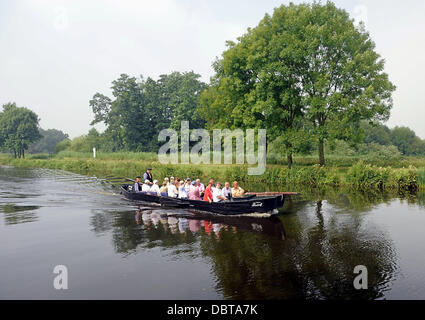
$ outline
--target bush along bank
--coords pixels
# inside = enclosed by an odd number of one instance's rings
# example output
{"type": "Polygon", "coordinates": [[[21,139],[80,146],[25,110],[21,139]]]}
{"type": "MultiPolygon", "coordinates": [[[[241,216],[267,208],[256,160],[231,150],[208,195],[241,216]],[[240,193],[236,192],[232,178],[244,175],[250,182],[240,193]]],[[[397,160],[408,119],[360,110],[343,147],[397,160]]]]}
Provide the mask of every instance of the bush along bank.
{"type": "Polygon", "coordinates": [[[354,165],[347,171],[346,178],[346,183],[355,187],[363,189],[367,188],[380,189],[397,189],[403,191],[415,191],[419,188],[418,181],[418,169],[411,167],[404,169],[396,169],[388,167],[379,167],[364,163],[361,161],[354,165]]]}
{"type": "Polygon", "coordinates": [[[390,167],[379,167],[364,163],[360,161],[344,171],[334,167],[321,167],[317,165],[309,167],[295,168],[289,169],[285,167],[276,167],[268,168],[264,175],[258,176],[248,176],[243,168],[236,168],[228,172],[228,176],[232,177],[232,179],[248,182],[257,182],[288,185],[300,185],[312,187],[333,187],[346,186],[353,187],[360,190],[370,189],[379,190],[391,190],[412,191],[425,187],[425,171],[423,174],[423,180],[421,184],[418,183],[418,173],[423,172],[412,167],[399,169],[395,169],[390,167]]]}
{"type": "Polygon", "coordinates": [[[318,188],[323,187],[335,187],[346,186],[361,190],[371,189],[378,190],[389,190],[412,191],[425,188],[425,169],[417,169],[413,167],[403,168],[379,167],[360,161],[347,169],[343,169],[336,167],[321,167],[317,165],[306,167],[294,167],[290,169],[286,167],[276,165],[268,166],[266,172],[260,176],[248,175],[247,171],[248,167],[241,165],[165,165],[157,162],[132,160],[122,160],[78,159],[73,158],[57,159],[24,159],[0,158],[0,164],[20,167],[59,169],[87,175],[95,175],[101,177],[109,176],[134,178],[135,176],[140,175],[151,165],[154,169],[155,177],[160,181],[165,177],[172,176],[182,178],[189,177],[193,178],[198,177],[205,180],[212,177],[217,181],[231,181],[236,180],[250,185],[261,184],[266,184],[279,190],[286,187],[294,190],[294,186],[302,186],[318,188]]]}

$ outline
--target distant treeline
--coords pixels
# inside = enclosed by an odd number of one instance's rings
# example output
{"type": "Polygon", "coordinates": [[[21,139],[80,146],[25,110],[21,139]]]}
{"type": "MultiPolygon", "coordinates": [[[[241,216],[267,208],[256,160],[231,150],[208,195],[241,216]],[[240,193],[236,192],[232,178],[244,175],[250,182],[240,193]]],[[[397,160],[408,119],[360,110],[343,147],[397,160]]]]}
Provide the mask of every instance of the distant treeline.
{"type": "Polygon", "coordinates": [[[57,144],[69,138],[68,134],[66,134],[60,130],[54,129],[49,129],[45,130],[39,127],[39,133],[41,137],[39,140],[30,145],[28,149],[28,153],[32,154],[41,153],[55,153],[57,144]]]}

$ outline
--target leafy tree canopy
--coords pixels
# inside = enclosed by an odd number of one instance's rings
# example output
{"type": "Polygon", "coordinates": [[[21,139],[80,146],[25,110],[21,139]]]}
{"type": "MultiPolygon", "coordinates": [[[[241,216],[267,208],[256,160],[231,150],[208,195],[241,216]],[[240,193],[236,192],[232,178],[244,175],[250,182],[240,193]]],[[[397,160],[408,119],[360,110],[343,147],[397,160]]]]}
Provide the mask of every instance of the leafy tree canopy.
{"type": "Polygon", "coordinates": [[[319,3],[281,6],[275,10],[272,16],[266,14],[257,27],[251,29],[236,42],[227,42],[228,48],[214,64],[216,74],[212,81],[212,87],[203,94],[201,114],[207,121],[209,127],[266,127],[273,138],[284,133],[288,139],[284,146],[291,148],[295,142],[310,135],[318,142],[320,164],[325,165],[323,145],[326,140],[342,139],[357,142],[361,141],[362,135],[360,128],[361,120],[379,121],[388,119],[392,105],[391,94],[395,89],[384,72],[384,62],[375,51],[375,46],[369,35],[362,26],[356,27],[353,21],[345,10],[339,9],[330,1],[323,5],[319,3]],[[306,122],[311,123],[307,131],[305,126],[306,122]]]}
{"type": "Polygon", "coordinates": [[[200,75],[190,72],[174,72],[167,75],[161,75],[157,81],[150,78],[144,79],[143,76],[139,79],[123,74],[116,80],[112,82],[112,88],[113,100],[97,92],[90,102],[95,117],[92,124],[102,122],[108,127],[103,134],[106,145],[102,146],[109,151],[123,150],[140,151],[156,151],[159,146],[156,138],[161,130],[165,128],[180,129],[180,121],[188,120],[193,128],[204,128],[204,122],[197,113],[200,102],[200,95],[207,85],[200,80],[200,75]]]}
{"type": "Polygon", "coordinates": [[[41,138],[38,125],[39,123],[39,118],[34,112],[24,107],[19,107],[14,103],[8,103],[3,105],[3,111],[0,117],[0,140],[2,148],[13,153],[15,157],[24,157],[25,153],[29,146],[31,144],[41,138]]]}

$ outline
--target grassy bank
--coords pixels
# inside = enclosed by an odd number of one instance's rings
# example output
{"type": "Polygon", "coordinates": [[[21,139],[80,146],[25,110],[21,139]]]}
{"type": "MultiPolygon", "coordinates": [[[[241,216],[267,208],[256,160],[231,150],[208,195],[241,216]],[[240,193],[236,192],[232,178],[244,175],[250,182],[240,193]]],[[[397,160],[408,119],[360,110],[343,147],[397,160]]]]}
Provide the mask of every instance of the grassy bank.
{"type": "MultiPolygon", "coordinates": [[[[361,161],[367,164],[375,165],[380,167],[407,168],[411,166],[418,168],[425,168],[425,157],[400,156],[396,157],[384,157],[376,155],[370,155],[350,156],[330,154],[326,156],[326,163],[328,167],[348,168],[361,161]]],[[[115,152],[111,153],[97,152],[97,160],[132,160],[157,162],[157,153],[137,152],[115,152]]],[[[27,155],[27,159],[93,159],[92,152],[61,151],[57,154],[31,154],[27,155]]],[[[299,167],[312,166],[318,163],[318,159],[317,155],[308,155],[304,156],[294,156],[294,166],[299,167]]],[[[286,156],[275,154],[267,154],[267,164],[272,165],[276,165],[287,166],[287,161],[286,156]]],[[[5,154],[1,156],[7,157],[5,154]]]]}
{"type": "MultiPolygon", "coordinates": [[[[123,177],[134,177],[143,173],[148,166],[153,166],[155,177],[160,180],[167,176],[199,178],[206,180],[212,177],[217,180],[224,181],[238,180],[247,185],[266,184],[272,189],[294,191],[302,187],[350,187],[363,190],[371,189],[378,190],[412,190],[425,188],[425,167],[418,169],[406,160],[404,168],[400,166],[390,167],[384,167],[371,164],[361,160],[349,165],[338,165],[337,160],[332,166],[322,167],[315,165],[296,166],[289,170],[285,165],[273,164],[268,164],[266,172],[259,176],[251,176],[247,174],[247,166],[241,165],[165,165],[158,162],[156,154],[144,153],[125,153],[99,154],[96,160],[92,158],[90,153],[84,154],[72,152],[63,152],[56,155],[32,155],[25,159],[15,159],[10,156],[0,155],[0,164],[21,167],[59,169],[87,175],[123,177]]],[[[419,163],[422,159],[414,159],[413,163],[419,163]]]]}

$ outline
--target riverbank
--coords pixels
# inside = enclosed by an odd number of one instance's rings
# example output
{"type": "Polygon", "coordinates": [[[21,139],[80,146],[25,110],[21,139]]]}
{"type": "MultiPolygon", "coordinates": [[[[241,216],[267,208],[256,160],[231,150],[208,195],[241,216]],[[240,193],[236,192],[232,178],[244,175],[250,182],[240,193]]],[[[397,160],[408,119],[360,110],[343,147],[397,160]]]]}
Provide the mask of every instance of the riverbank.
{"type": "Polygon", "coordinates": [[[247,165],[218,165],[214,164],[190,165],[165,165],[158,162],[154,154],[132,154],[126,158],[125,153],[112,154],[108,157],[104,155],[96,159],[90,158],[85,153],[77,158],[75,153],[70,156],[62,154],[58,156],[34,155],[24,159],[16,159],[7,155],[0,155],[0,164],[18,167],[59,169],[86,175],[94,175],[100,177],[134,177],[143,173],[149,165],[153,168],[154,177],[161,181],[165,177],[173,176],[182,178],[189,177],[193,178],[198,177],[205,181],[212,176],[216,181],[235,180],[253,186],[266,183],[276,190],[297,191],[301,188],[310,187],[314,188],[329,187],[349,187],[361,190],[370,189],[376,190],[413,191],[419,189],[425,189],[425,169],[412,166],[405,168],[382,167],[365,162],[361,160],[350,166],[335,166],[321,167],[317,165],[303,166],[295,166],[290,170],[285,165],[268,164],[266,172],[262,175],[257,176],[247,175],[247,165]]]}

